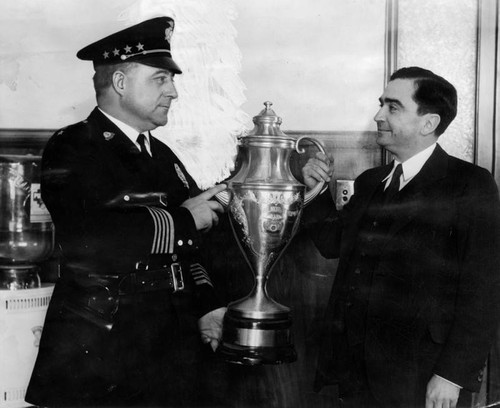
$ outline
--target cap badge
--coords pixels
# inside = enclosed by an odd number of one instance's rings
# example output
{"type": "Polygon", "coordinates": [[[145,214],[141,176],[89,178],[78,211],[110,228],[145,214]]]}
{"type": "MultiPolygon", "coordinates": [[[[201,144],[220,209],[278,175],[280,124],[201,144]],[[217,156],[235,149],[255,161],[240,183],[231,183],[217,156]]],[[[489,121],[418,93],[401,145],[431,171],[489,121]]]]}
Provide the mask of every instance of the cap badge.
{"type": "Polygon", "coordinates": [[[179,178],[183,183],[186,188],[189,189],[189,184],[184,174],[176,162],[174,165],[176,171],[179,178]]]}
{"type": "Polygon", "coordinates": [[[103,133],[103,135],[106,141],[108,141],[112,139],[115,135],[114,133],[106,131],[106,132],[103,133]]]}
{"type": "Polygon", "coordinates": [[[165,30],[165,41],[166,39],[169,43],[171,42],[171,38],[173,34],[174,27],[173,22],[171,26],[170,24],[165,30]]]}

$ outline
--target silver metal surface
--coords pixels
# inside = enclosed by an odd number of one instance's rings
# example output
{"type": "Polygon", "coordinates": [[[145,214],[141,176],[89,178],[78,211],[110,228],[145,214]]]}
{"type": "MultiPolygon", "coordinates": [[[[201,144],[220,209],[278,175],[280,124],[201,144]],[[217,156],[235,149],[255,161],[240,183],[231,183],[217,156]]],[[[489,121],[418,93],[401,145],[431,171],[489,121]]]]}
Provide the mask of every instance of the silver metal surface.
{"type": "Polygon", "coordinates": [[[31,155],[0,155],[0,287],[12,289],[22,289],[23,285],[27,287],[37,287],[37,279],[33,275],[37,273],[38,268],[35,264],[46,259],[51,255],[54,245],[54,228],[49,213],[41,199],[40,182],[40,157],[31,155]]]}
{"type": "Polygon", "coordinates": [[[0,290],[20,290],[37,288],[41,287],[41,283],[39,273],[39,268],[35,265],[13,265],[9,266],[0,266],[0,290]]]}
{"type": "MultiPolygon", "coordinates": [[[[272,102],[264,102],[265,109],[253,118],[255,127],[248,135],[240,139],[239,154],[241,166],[237,174],[227,182],[228,188],[215,197],[227,208],[234,234],[241,249],[254,274],[255,284],[250,294],[244,298],[230,304],[227,313],[233,317],[225,321],[225,325],[232,325],[224,331],[230,333],[238,332],[237,341],[251,348],[267,347],[276,345],[273,339],[277,336],[283,339],[282,329],[263,330],[248,329],[248,320],[253,321],[257,324],[268,324],[281,319],[290,320],[290,309],[271,299],[267,294],[266,285],[272,268],[297,231],[304,206],[322,191],[325,183],[320,183],[311,191],[305,193],[305,185],[296,180],[290,169],[289,161],[291,153],[295,150],[300,153],[305,152],[299,145],[301,140],[307,139],[317,146],[320,151],[325,152],[321,144],[313,138],[296,138],[288,136],[280,130],[281,120],[271,108],[272,102]]],[[[231,343],[223,338],[222,345],[231,343]]],[[[290,342],[288,334],[285,341],[290,342]]],[[[234,350],[230,350],[234,358],[234,350]]]]}
{"type": "Polygon", "coordinates": [[[32,156],[0,155],[0,264],[7,262],[13,263],[26,262],[37,262],[45,259],[52,253],[54,238],[54,228],[48,212],[41,199],[40,184],[40,156],[32,156]]]}
{"type": "Polygon", "coordinates": [[[281,346],[290,342],[290,331],[287,329],[282,329],[266,330],[256,329],[238,328],[237,330],[235,344],[242,346],[253,347],[272,347],[281,346]]]}

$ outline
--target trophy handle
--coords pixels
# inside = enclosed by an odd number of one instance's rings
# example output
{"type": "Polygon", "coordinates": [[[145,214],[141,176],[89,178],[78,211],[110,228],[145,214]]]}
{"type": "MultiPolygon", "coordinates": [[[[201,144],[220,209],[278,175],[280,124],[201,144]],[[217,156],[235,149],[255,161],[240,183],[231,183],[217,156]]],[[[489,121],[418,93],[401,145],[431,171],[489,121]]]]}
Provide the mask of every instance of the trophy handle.
{"type": "Polygon", "coordinates": [[[220,192],[215,195],[216,200],[225,208],[226,208],[229,206],[230,196],[229,192],[227,190],[223,190],[225,191],[220,192]]]}
{"type": "MultiPolygon", "coordinates": [[[[318,183],[314,188],[309,191],[305,193],[304,202],[304,206],[306,206],[318,195],[324,191],[328,187],[324,181],[318,183]]],[[[298,146],[302,140],[307,140],[313,143],[320,151],[326,155],[326,152],[323,146],[316,139],[304,136],[297,139],[296,144],[296,151],[300,154],[305,153],[305,149],[298,146]]]]}

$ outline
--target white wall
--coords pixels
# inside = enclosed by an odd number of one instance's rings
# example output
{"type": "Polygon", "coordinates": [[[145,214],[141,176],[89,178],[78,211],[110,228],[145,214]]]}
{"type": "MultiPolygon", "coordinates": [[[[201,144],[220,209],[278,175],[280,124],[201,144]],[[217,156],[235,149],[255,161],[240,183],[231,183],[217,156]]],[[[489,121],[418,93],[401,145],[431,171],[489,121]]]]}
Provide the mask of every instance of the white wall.
{"type": "Polygon", "coordinates": [[[378,98],[383,91],[384,71],[385,0],[236,0],[239,16],[235,24],[238,29],[237,41],[243,54],[242,69],[242,78],[247,87],[247,102],[242,106],[249,115],[254,116],[263,108],[262,102],[269,100],[273,102],[276,113],[283,118],[282,129],[305,130],[374,130],[373,116],[378,108],[378,98]]]}
{"type": "MultiPolygon", "coordinates": [[[[242,78],[245,84],[247,101],[242,107],[248,115],[255,116],[263,107],[263,101],[272,100],[277,114],[283,118],[283,129],[306,130],[362,130],[374,128],[372,117],[377,108],[377,99],[383,88],[384,14],[385,0],[234,0],[238,15],[233,23],[238,33],[236,40],[242,54],[242,78]]],[[[9,0],[0,2],[0,128],[57,128],[82,119],[87,116],[95,103],[91,80],[92,68],[90,63],[77,60],[75,54],[78,49],[107,34],[123,27],[118,15],[136,0],[46,0],[42,1],[22,0],[9,0]]]]}

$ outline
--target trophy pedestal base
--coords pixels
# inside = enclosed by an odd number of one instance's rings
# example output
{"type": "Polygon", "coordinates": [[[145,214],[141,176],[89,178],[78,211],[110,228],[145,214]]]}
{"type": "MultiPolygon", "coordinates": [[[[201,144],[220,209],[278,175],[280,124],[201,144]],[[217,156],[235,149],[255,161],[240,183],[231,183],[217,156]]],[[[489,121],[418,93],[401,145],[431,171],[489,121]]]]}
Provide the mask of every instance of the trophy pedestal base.
{"type": "Polygon", "coordinates": [[[228,310],[224,319],[222,340],[216,352],[227,362],[238,364],[247,365],[276,364],[289,363],[297,360],[297,355],[294,347],[291,341],[291,320],[287,318],[273,320],[269,319],[257,319],[240,317],[228,310]]]}

